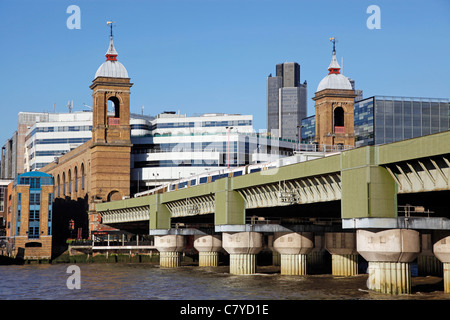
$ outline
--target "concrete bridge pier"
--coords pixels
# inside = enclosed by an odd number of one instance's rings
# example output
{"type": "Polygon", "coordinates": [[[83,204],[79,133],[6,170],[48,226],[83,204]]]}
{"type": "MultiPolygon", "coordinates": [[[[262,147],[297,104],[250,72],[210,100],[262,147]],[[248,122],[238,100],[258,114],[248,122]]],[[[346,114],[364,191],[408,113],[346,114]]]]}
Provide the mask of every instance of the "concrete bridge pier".
{"type": "Polygon", "coordinates": [[[222,249],[222,240],[220,235],[194,235],[194,247],[199,253],[199,267],[213,267],[218,266],[219,262],[219,254],[222,249]]]}
{"type": "Polygon", "coordinates": [[[181,258],[181,253],[184,249],[185,243],[185,239],[183,235],[163,235],[161,236],[154,236],[155,246],[160,253],[160,267],[172,268],[180,266],[181,258]]]}
{"type": "Polygon", "coordinates": [[[368,271],[369,275],[367,282],[368,289],[382,293],[391,294],[409,294],[411,291],[411,280],[410,263],[417,257],[420,252],[420,235],[418,231],[409,229],[393,229],[374,232],[358,229],[357,232],[357,249],[360,255],[368,261],[369,265],[368,271]]]}
{"type": "Polygon", "coordinates": [[[325,235],[325,247],[328,252],[332,255],[332,275],[341,276],[352,276],[358,274],[358,253],[356,249],[356,236],[354,232],[327,232],[325,235]]]}
{"type": "Polygon", "coordinates": [[[280,253],[280,269],[282,275],[307,275],[307,254],[314,248],[314,238],[312,232],[277,232],[274,234],[273,249],[280,253]]]}
{"type": "Polygon", "coordinates": [[[222,235],[223,248],[230,254],[230,273],[238,275],[253,274],[256,272],[256,255],[263,249],[263,237],[261,233],[255,232],[240,232],[232,233],[224,232],[222,235]]]}
{"type": "Polygon", "coordinates": [[[434,243],[433,248],[434,255],[443,263],[443,271],[444,293],[450,293],[450,236],[446,231],[446,233],[438,237],[440,239],[434,243]]]}

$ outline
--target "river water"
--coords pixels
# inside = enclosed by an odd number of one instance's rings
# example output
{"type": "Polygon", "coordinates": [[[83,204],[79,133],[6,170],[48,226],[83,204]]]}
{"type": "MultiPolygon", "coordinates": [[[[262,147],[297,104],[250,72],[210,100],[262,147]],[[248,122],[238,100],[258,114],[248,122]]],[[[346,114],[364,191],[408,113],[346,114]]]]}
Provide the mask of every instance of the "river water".
{"type": "Polygon", "coordinates": [[[450,295],[443,292],[442,278],[433,277],[412,277],[412,294],[408,295],[391,296],[368,291],[366,286],[367,274],[350,277],[339,277],[328,275],[286,276],[269,267],[258,267],[258,273],[254,275],[229,275],[227,265],[212,268],[193,266],[184,266],[172,269],[160,268],[157,264],[135,263],[83,263],[75,265],[79,268],[78,282],[81,289],[68,289],[68,278],[76,274],[68,270],[69,264],[14,265],[0,266],[0,300],[151,300],[321,300],[450,300],[450,295]]]}

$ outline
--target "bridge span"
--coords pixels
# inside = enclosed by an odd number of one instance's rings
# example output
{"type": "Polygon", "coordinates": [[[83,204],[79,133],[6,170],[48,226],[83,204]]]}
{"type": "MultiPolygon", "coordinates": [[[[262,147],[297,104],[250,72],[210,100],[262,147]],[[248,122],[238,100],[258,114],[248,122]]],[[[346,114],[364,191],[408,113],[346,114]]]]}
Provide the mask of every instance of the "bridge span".
{"type": "Polygon", "coordinates": [[[236,274],[255,273],[257,254],[267,245],[279,259],[282,274],[306,274],[306,260],[325,250],[331,254],[333,275],[355,275],[358,271],[359,256],[368,262],[368,288],[376,291],[395,294],[410,292],[411,262],[416,261],[426,269],[428,264],[443,265],[444,290],[450,293],[450,183],[450,131],[440,133],[383,145],[362,147],[335,153],[312,160],[265,168],[261,171],[234,176],[225,176],[214,181],[193,186],[187,185],[178,190],[161,189],[159,193],[117,201],[97,204],[95,209],[102,215],[102,223],[122,229],[144,227],[154,236],[156,247],[160,253],[160,266],[178,267],[186,236],[194,236],[194,245],[199,253],[199,265],[217,265],[219,251],[224,250],[230,256],[230,272],[236,274]]]}

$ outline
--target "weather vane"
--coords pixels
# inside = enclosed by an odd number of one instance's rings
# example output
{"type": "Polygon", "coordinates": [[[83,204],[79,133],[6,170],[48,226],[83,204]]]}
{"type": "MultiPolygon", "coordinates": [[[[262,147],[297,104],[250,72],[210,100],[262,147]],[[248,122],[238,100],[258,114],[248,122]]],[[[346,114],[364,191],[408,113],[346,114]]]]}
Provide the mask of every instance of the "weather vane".
{"type": "Polygon", "coordinates": [[[113,27],[113,23],[116,23],[113,21],[107,21],[107,25],[110,25],[111,31],[110,30],[111,34],[110,32],[111,39],[113,37],[113,33],[112,29],[113,27]]]}
{"type": "Polygon", "coordinates": [[[336,38],[332,37],[331,39],[330,37],[330,40],[333,44],[333,52],[335,52],[335,42],[338,40],[336,38]]]}

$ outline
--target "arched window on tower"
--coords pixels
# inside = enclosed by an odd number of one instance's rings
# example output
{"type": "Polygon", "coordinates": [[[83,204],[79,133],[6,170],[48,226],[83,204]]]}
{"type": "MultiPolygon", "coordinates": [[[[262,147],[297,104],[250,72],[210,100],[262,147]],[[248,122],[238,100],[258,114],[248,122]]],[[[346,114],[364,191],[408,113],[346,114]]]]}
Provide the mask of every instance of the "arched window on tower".
{"type": "Polygon", "coordinates": [[[120,125],[120,102],[118,98],[114,96],[108,99],[108,110],[107,108],[108,114],[108,125],[120,125]]]}
{"type": "Polygon", "coordinates": [[[337,107],[334,111],[334,132],[339,134],[340,133],[345,133],[344,115],[344,111],[342,107],[337,107]]]}

